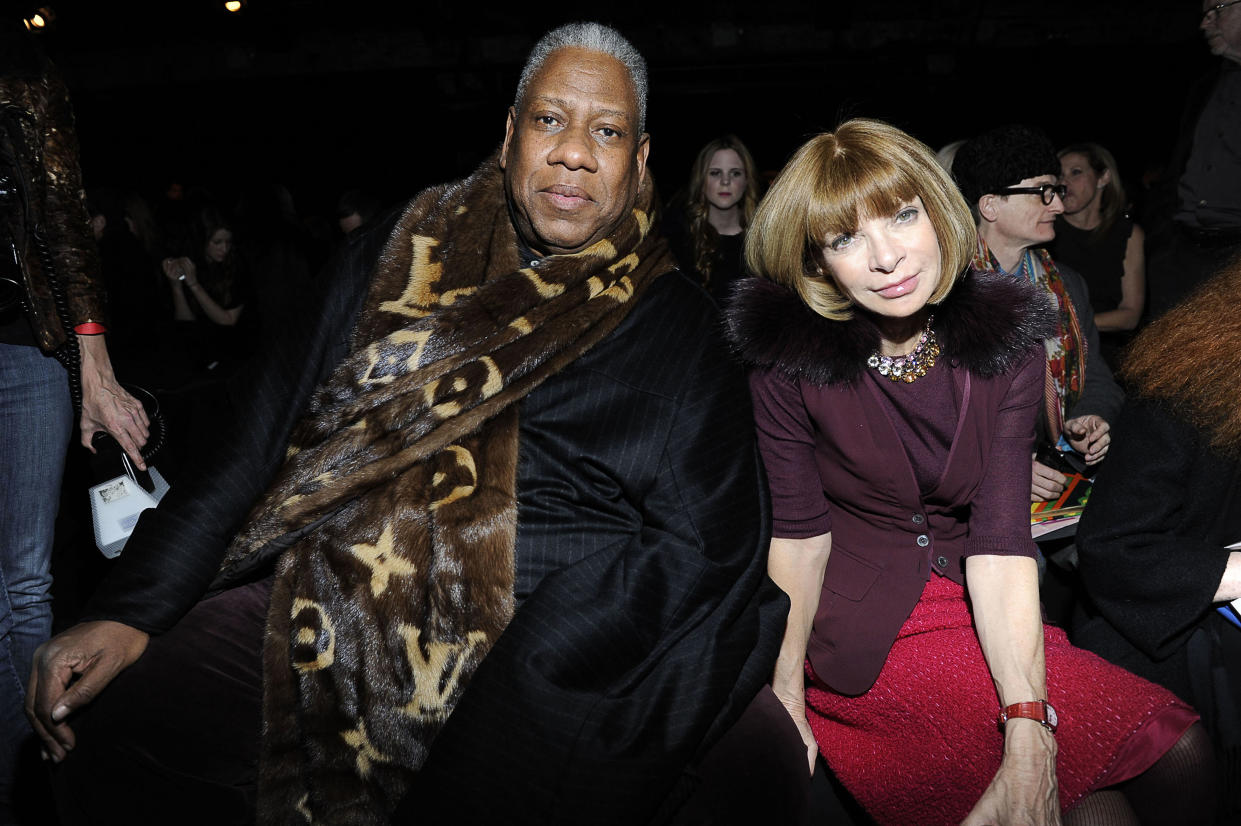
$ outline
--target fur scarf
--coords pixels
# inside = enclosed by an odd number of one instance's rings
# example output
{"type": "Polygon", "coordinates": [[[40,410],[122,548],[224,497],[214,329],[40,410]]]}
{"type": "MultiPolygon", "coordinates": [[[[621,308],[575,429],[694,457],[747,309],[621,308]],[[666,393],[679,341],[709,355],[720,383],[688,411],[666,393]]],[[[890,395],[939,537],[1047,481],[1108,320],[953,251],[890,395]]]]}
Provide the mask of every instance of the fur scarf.
{"type": "MultiPolygon", "coordinates": [[[[801,380],[817,386],[852,383],[860,377],[869,356],[879,348],[879,331],[869,314],[856,311],[847,322],[830,321],[811,310],[794,291],[767,279],[751,278],[738,282],[726,312],[727,335],[741,358],[750,368],[774,368],[792,380],[801,380]]],[[[985,379],[1007,373],[1039,342],[1056,331],[1056,316],[1044,293],[1027,282],[1007,276],[969,270],[962,275],[946,299],[933,309],[933,328],[947,363],[985,379]]]]}
{"type": "Polygon", "coordinates": [[[649,283],[675,266],[654,226],[652,183],[644,178],[635,207],[609,237],[578,254],[552,257],[522,268],[497,160],[493,157],[468,180],[426,191],[407,207],[380,258],[347,356],[314,395],[305,417],[293,431],[287,460],[227,551],[222,577],[252,566],[254,559],[280,552],[269,611],[264,656],[264,723],[259,782],[260,823],[385,824],[475,670],[512,617],[516,529],[517,401],[614,330],[649,283]]]}

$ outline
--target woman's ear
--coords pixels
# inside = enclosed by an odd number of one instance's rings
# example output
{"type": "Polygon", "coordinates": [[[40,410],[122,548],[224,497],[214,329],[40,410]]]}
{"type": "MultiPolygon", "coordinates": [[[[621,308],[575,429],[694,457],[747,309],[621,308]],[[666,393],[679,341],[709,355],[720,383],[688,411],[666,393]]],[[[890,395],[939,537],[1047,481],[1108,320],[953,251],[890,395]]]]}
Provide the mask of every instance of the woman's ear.
{"type": "Polygon", "coordinates": [[[1096,189],[1102,189],[1109,185],[1111,181],[1111,170],[1106,168],[1098,178],[1096,184],[1096,189]]]}

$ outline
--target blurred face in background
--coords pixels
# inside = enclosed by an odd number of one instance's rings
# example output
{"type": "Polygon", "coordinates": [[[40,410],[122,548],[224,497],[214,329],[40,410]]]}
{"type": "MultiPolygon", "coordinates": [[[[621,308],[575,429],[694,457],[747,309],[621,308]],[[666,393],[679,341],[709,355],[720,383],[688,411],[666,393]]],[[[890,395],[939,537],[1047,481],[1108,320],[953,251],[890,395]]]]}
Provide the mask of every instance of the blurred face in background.
{"type": "Polygon", "coordinates": [[[1061,181],[1067,188],[1063,201],[1065,215],[1075,214],[1088,207],[1096,200],[1108,183],[1109,173],[1105,171],[1103,175],[1099,175],[1093,168],[1085,154],[1076,152],[1065,153],[1061,160],[1061,181]]]}
{"type": "Polygon", "coordinates": [[[222,263],[228,256],[231,251],[233,243],[233,234],[227,229],[222,228],[216,230],[207,242],[205,249],[205,255],[208,260],[217,263],[222,263]]]}
{"type": "Polygon", "coordinates": [[[745,193],[748,183],[742,159],[735,150],[724,148],[716,151],[709,162],[704,184],[704,196],[710,205],[721,210],[727,210],[739,204],[745,193]]]}
{"type": "Polygon", "coordinates": [[[1211,53],[1237,63],[1241,63],[1241,3],[1234,4],[1225,2],[1221,4],[1218,0],[1204,0],[1202,5],[1203,15],[1200,25],[1211,53]]]}

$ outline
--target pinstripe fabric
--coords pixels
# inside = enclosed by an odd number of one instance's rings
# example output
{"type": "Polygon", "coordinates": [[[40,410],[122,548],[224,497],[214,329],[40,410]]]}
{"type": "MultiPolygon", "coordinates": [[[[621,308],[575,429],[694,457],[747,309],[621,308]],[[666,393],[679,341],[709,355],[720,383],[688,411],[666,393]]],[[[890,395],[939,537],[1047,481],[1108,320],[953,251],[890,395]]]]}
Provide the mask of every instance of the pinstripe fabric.
{"type": "Polygon", "coordinates": [[[502,811],[505,823],[644,823],[658,818],[687,792],[681,771],[729,726],[770,675],[788,604],[764,575],[769,516],[754,445],[750,405],[743,378],[719,341],[714,314],[699,290],[678,274],[661,278],[613,335],[526,399],[522,412],[522,459],[519,467],[518,594],[523,602],[446,725],[396,823],[442,815],[472,822],[502,811]]]}
{"type": "MultiPolygon", "coordinates": [[[[721,342],[714,308],[701,290],[676,273],[658,279],[617,331],[527,397],[521,407],[518,481],[517,592],[521,605],[432,749],[432,758],[400,811],[422,819],[438,807],[460,819],[504,810],[506,822],[578,822],[586,811],[592,823],[635,823],[661,819],[694,790],[686,770],[735,721],[770,675],[788,608],[783,596],[764,575],[770,522],[765,485],[755,450],[750,402],[744,379],[721,342]]],[[[340,262],[308,325],[279,343],[252,372],[238,431],[203,450],[199,472],[143,517],[121,561],[88,608],[87,618],[117,620],[157,633],[170,627],[206,591],[229,539],[278,466],[291,425],[316,384],[342,355],[373,259],[389,229],[385,225],[353,245],[340,262]]]]}

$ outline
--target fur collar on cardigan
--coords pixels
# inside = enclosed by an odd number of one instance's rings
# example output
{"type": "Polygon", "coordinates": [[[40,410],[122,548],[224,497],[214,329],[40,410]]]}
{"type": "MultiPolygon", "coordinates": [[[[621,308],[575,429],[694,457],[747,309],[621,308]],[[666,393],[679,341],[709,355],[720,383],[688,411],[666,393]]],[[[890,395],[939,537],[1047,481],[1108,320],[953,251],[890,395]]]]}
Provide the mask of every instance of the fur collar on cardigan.
{"type": "MultiPolygon", "coordinates": [[[[848,322],[833,322],[812,311],[794,291],[764,278],[747,278],[737,284],[725,315],[727,334],[744,363],[753,368],[775,368],[793,380],[804,380],[818,386],[852,382],[860,376],[868,357],[878,349],[880,331],[866,313],[856,312],[848,322]]],[[[1044,294],[1027,282],[1003,275],[970,271],[963,275],[947,298],[934,309],[934,329],[943,352],[942,358],[981,377],[993,377],[1007,372],[1037,343],[1055,332],[1056,317],[1044,294]]]]}

